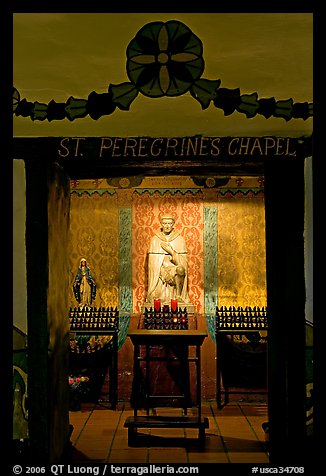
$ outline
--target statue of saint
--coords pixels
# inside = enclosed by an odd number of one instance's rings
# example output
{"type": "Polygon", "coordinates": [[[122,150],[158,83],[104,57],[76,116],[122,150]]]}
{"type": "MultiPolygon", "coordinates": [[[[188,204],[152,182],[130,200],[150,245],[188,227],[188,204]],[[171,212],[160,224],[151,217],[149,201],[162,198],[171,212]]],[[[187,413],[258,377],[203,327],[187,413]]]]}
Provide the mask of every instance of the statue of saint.
{"type": "Polygon", "coordinates": [[[170,304],[172,299],[177,299],[180,307],[187,304],[191,304],[188,296],[188,257],[186,243],[180,232],[174,229],[175,220],[173,216],[166,215],[161,217],[161,230],[151,238],[148,251],[148,292],[145,304],[153,305],[154,299],[160,299],[162,304],[170,304]]]}
{"type": "Polygon", "coordinates": [[[82,258],[74,281],[73,286],[74,295],[80,307],[90,306],[95,299],[96,295],[96,284],[89,267],[85,258],[82,258]]]}

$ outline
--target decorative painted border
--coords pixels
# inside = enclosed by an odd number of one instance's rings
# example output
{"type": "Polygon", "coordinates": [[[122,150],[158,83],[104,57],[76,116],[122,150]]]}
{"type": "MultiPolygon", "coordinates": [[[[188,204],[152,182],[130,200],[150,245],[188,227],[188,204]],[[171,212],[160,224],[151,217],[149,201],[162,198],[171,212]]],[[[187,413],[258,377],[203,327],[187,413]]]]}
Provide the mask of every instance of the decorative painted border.
{"type": "Polygon", "coordinates": [[[264,197],[264,189],[262,188],[243,188],[245,189],[238,188],[240,189],[234,188],[228,188],[226,189],[218,189],[218,192],[219,196],[228,197],[233,197],[241,195],[245,196],[249,198],[255,196],[260,196],[264,197]]]}
{"type": "Polygon", "coordinates": [[[249,94],[241,94],[239,88],[231,89],[220,87],[221,80],[210,80],[201,78],[204,71],[203,46],[201,41],[184,23],[174,20],[166,22],[155,22],[149,23],[142,27],[129,44],[126,51],[127,59],[126,70],[130,82],[124,82],[117,85],[109,84],[107,93],[99,94],[92,90],[87,99],[82,99],[71,97],[64,103],[58,103],[53,100],[46,104],[37,101],[33,102],[21,98],[18,90],[13,87],[13,112],[16,116],[29,117],[33,120],[48,121],[67,119],[71,121],[88,116],[95,120],[103,116],[112,114],[117,108],[126,112],[139,93],[152,98],[180,96],[188,92],[198,101],[203,109],[207,109],[212,102],[215,107],[223,110],[225,116],[232,115],[235,111],[245,114],[248,119],[260,114],[266,118],[279,117],[288,121],[292,119],[301,119],[305,120],[313,116],[313,104],[307,102],[295,103],[292,98],[284,100],[277,100],[273,97],[259,99],[256,92],[249,94]]]}
{"type": "Polygon", "coordinates": [[[180,192],[183,196],[184,195],[188,193],[193,193],[191,194],[195,195],[202,192],[202,189],[173,189],[169,189],[163,188],[165,189],[157,188],[147,188],[145,189],[137,189],[133,190],[139,195],[141,195],[147,193],[150,195],[153,195],[158,193],[161,197],[162,196],[166,193],[168,193],[172,195],[172,196],[180,192]]]}
{"type": "Polygon", "coordinates": [[[101,196],[105,194],[112,195],[116,194],[116,191],[108,188],[109,189],[73,189],[71,190],[71,194],[75,194],[79,196],[81,196],[84,194],[91,196],[92,195],[96,194],[101,196]]]}

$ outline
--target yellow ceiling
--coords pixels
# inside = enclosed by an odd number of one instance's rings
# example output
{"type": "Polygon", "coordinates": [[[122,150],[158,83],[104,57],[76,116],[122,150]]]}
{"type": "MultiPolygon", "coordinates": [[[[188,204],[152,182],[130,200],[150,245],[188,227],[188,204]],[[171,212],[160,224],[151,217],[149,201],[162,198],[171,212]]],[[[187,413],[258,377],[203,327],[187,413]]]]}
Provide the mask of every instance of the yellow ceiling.
{"type": "MultiPolygon", "coordinates": [[[[129,43],[144,25],[153,21],[179,20],[187,25],[202,41],[205,69],[202,78],[213,80],[221,79],[221,87],[232,89],[240,87],[241,94],[257,93],[259,99],[273,97],[277,100],[285,100],[291,98],[296,102],[313,102],[313,15],[309,13],[52,13],[15,13],[13,45],[14,84],[23,99],[47,104],[53,99],[57,102],[66,102],[70,96],[86,99],[93,90],[99,93],[107,92],[109,84],[119,84],[128,80],[126,72],[126,50],[129,43]]],[[[129,111],[115,110],[112,115],[102,117],[96,121],[89,117],[73,120],[33,121],[29,118],[14,117],[14,136],[189,136],[199,134],[210,136],[237,135],[285,135],[295,137],[312,134],[312,120],[272,118],[266,119],[260,114],[248,120],[245,115],[237,112],[227,116],[212,104],[204,111],[190,93],[177,97],[149,98],[139,94],[132,103],[129,111]]]]}

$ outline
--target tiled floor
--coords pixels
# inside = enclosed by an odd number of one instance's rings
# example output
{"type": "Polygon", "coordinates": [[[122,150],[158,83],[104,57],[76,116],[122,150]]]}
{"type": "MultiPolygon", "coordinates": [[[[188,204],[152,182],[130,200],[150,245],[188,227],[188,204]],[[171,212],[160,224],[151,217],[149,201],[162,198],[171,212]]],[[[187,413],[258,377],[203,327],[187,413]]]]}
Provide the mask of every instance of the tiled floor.
{"type": "MultiPolygon", "coordinates": [[[[210,428],[206,429],[205,444],[201,449],[198,444],[198,429],[138,429],[137,444],[133,446],[128,446],[128,429],[123,426],[128,416],[134,415],[129,403],[119,402],[116,410],[112,410],[104,404],[82,404],[81,410],[70,412],[70,422],[73,426],[73,431],[71,436],[72,448],[70,460],[75,463],[95,462],[118,463],[186,463],[268,463],[269,460],[262,423],[267,421],[267,405],[258,403],[230,403],[221,409],[217,408],[216,402],[202,402],[202,416],[208,417],[210,428]]],[[[158,415],[169,414],[181,414],[182,409],[160,408],[155,410],[158,415]]],[[[188,409],[188,416],[197,410],[188,409]]],[[[139,415],[146,413],[139,411],[139,415]]]]}

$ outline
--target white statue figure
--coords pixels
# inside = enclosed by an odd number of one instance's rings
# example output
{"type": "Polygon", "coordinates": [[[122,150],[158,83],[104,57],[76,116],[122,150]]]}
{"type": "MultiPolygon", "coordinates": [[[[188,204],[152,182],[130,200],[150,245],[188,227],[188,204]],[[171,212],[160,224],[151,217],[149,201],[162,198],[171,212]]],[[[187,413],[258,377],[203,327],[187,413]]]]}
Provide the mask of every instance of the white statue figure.
{"type": "Polygon", "coordinates": [[[154,299],[160,299],[162,304],[167,303],[169,305],[172,299],[178,299],[178,306],[182,307],[187,304],[191,304],[188,295],[188,257],[186,243],[182,235],[178,231],[174,229],[175,220],[173,216],[169,215],[161,216],[161,230],[151,238],[148,251],[148,293],[145,305],[153,305],[154,299]]]}

